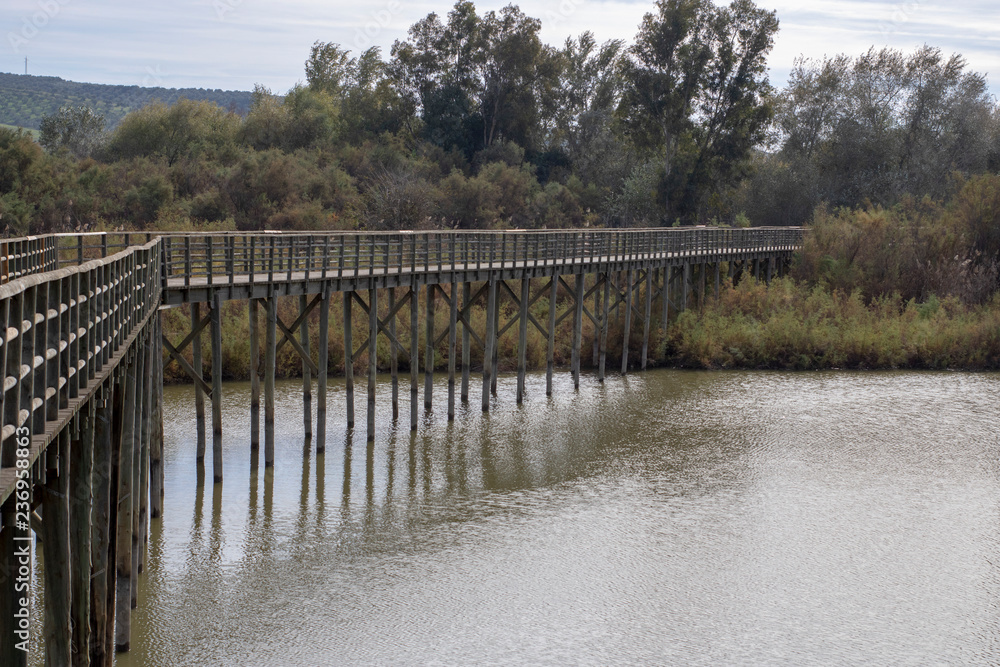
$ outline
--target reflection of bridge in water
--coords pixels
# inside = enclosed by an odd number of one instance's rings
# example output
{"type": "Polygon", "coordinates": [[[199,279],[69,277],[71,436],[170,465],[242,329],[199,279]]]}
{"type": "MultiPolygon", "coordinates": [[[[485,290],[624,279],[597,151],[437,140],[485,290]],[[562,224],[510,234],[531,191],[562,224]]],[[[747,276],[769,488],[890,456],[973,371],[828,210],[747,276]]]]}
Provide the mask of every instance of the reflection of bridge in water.
{"type": "MultiPolygon", "coordinates": [[[[599,381],[605,376],[609,324],[613,318],[622,325],[621,371],[628,372],[632,323],[643,323],[638,367],[646,368],[651,330],[720,283],[723,265],[734,279],[745,273],[764,279],[783,272],[802,239],[801,228],[723,229],[698,228],[615,231],[419,232],[360,234],[109,234],[55,235],[0,241],[0,305],[6,334],[0,339],[2,440],[0,451],[0,572],[1,664],[25,665],[27,595],[20,586],[30,578],[30,558],[23,556],[34,530],[41,540],[44,565],[44,643],[47,664],[111,664],[113,649],[128,650],[138,574],[143,570],[148,521],[162,513],[162,351],[182,367],[195,383],[199,461],[207,452],[205,396],[211,401],[213,477],[222,481],[222,302],[235,299],[249,300],[251,395],[251,449],[260,446],[261,378],[263,374],[265,466],[274,465],[274,364],[279,349],[290,344],[303,363],[304,437],[313,440],[312,375],[317,375],[315,448],[325,449],[331,301],[338,292],[344,334],[347,424],[354,426],[354,360],[382,338],[389,345],[393,417],[399,413],[399,355],[408,353],[411,429],[418,427],[421,362],[424,367],[424,409],[432,409],[436,349],[447,339],[447,416],[453,419],[457,400],[469,400],[472,344],[482,351],[482,410],[487,411],[496,388],[499,336],[514,329],[518,345],[516,400],[524,398],[529,323],[546,339],[546,392],[553,392],[555,334],[570,318],[573,384],[579,387],[584,317],[594,326],[594,360],[599,381]],[[158,310],[186,304],[190,308],[191,332],[175,344],[163,336],[158,310]],[[278,297],[298,297],[297,317],[289,324],[278,317],[278,297]],[[209,330],[212,373],[204,379],[201,338],[209,330]],[[367,319],[365,341],[354,344],[354,313],[367,319]],[[310,350],[309,317],[319,319],[318,351],[310,350]],[[531,307],[544,298],[565,308],[548,307],[540,322],[531,307]],[[447,327],[436,329],[435,307],[448,308],[447,327]],[[486,324],[476,331],[471,311],[485,306],[486,324]],[[505,298],[513,307],[508,321],[503,321],[505,298]]],[[[374,438],[376,354],[368,354],[367,439],[374,438]]]]}

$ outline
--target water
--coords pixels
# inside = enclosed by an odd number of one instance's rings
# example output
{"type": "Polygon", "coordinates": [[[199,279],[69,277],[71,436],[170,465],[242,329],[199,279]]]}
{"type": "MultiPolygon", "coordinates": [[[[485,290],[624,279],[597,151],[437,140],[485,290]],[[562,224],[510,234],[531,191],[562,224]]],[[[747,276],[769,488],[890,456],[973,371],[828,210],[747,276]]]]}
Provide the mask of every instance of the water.
{"type": "Polygon", "coordinates": [[[388,383],[380,385],[376,441],[365,444],[363,395],[353,439],[343,422],[343,385],[331,388],[328,450],[324,457],[303,451],[300,382],[279,385],[276,465],[273,472],[250,473],[248,385],[225,385],[225,483],[201,488],[196,475],[192,388],[166,388],[166,501],[163,521],[153,521],[130,652],[117,665],[667,665],[997,664],[1000,659],[1000,439],[997,434],[997,375],[949,373],[715,373],[656,371],[598,383],[587,376],[578,395],[564,374],[546,399],[543,375],[530,376],[525,405],[514,405],[515,378],[502,376],[495,410],[484,417],[476,400],[447,423],[445,383],[435,384],[435,412],[425,415],[415,437],[408,430],[408,383],[398,427],[391,422],[388,383]]]}

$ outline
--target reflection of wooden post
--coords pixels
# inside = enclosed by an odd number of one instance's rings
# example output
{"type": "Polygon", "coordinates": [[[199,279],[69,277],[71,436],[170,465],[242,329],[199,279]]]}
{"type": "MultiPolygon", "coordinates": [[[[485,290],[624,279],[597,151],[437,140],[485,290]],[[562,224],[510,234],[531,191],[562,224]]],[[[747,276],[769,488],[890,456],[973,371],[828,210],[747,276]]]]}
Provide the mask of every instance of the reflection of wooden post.
{"type": "MultiPolygon", "coordinates": [[[[197,451],[196,458],[199,463],[203,463],[205,457],[206,447],[205,400],[200,383],[195,382],[195,391],[196,420],[197,438],[197,451]]],[[[202,361],[201,344],[201,333],[199,332],[192,341],[192,347],[193,367],[199,378],[203,378],[204,374],[202,361]]],[[[190,305],[192,332],[201,325],[200,303],[195,302],[190,305]]]]}
{"type": "Polygon", "coordinates": [[[316,454],[325,452],[325,443],[327,412],[328,377],[329,355],[329,340],[330,288],[329,284],[324,284],[320,309],[319,335],[318,386],[316,454]]]}
{"type": "Polygon", "coordinates": [[[257,299],[250,298],[249,303],[250,366],[251,384],[251,403],[250,407],[251,421],[251,430],[250,447],[252,451],[259,449],[260,439],[260,384],[259,363],[260,359],[259,350],[259,319],[258,314],[259,304],[257,299]]]}
{"type": "MultiPolygon", "coordinates": [[[[311,359],[310,346],[310,337],[308,327],[308,317],[304,317],[300,327],[300,340],[304,356],[302,360],[303,390],[303,411],[304,437],[307,442],[312,439],[312,412],[311,408],[312,400],[312,381],[309,363],[311,359]]],[[[306,295],[299,296],[299,311],[300,315],[306,311],[308,305],[306,295]]]]}
{"type": "MultiPolygon", "coordinates": [[[[69,517],[70,465],[70,443],[68,430],[64,429],[50,445],[47,454],[49,466],[42,492],[42,545],[44,564],[45,595],[44,618],[45,655],[47,665],[71,665],[71,563],[69,517]]],[[[3,619],[4,624],[9,624],[9,619],[3,619]]],[[[89,577],[89,565],[85,576],[89,577]]]]}

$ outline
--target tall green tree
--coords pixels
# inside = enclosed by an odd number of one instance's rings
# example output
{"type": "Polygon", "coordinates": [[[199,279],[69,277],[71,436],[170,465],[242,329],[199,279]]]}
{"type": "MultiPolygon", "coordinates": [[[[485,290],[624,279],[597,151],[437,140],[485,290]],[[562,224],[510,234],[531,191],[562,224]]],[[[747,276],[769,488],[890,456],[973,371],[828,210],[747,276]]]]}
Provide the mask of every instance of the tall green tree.
{"type": "Polygon", "coordinates": [[[105,138],[106,121],[104,116],[87,106],[63,106],[54,114],[43,119],[40,125],[39,143],[50,152],[65,150],[80,158],[89,157],[100,147],[105,138]]]}
{"type": "Polygon", "coordinates": [[[657,0],[656,11],[646,14],[623,70],[627,85],[619,109],[625,128],[637,146],[661,157],[660,199],[667,219],[693,220],[706,197],[738,180],[753,147],[763,140],[772,111],[765,59],[771,48],[779,24],[775,13],[759,9],[749,0],[735,0],[727,7],[717,7],[709,0],[657,0]]]}

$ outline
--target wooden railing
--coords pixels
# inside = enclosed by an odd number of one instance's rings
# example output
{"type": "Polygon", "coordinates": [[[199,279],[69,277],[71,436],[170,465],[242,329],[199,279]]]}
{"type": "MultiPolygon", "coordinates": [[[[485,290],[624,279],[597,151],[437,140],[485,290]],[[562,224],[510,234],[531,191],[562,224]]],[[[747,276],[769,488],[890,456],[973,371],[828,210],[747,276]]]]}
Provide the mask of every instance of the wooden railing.
{"type": "Polygon", "coordinates": [[[709,228],[621,230],[529,231],[477,232],[465,231],[307,234],[287,233],[168,234],[164,236],[164,279],[183,279],[185,286],[192,283],[225,284],[247,279],[291,280],[297,273],[306,278],[346,278],[369,275],[439,271],[452,267],[467,269],[499,269],[529,266],[573,266],[610,261],[626,261],[668,257],[735,254],[759,250],[794,249],[800,247],[804,229],[783,227],[743,229],[709,228]]]}
{"type": "MultiPolygon", "coordinates": [[[[17,269],[29,275],[0,286],[0,317],[5,335],[0,336],[0,368],[3,372],[3,385],[0,397],[0,503],[7,498],[12,488],[12,467],[16,464],[15,437],[19,427],[29,428],[32,439],[31,464],[47,443],[46,436],[59,431],[89,391],[101,383],[118,361],[116,355],[127,348],[130,340],[157,310],[160,302],[161,283],[160,266],[161,241],[156,239],[106,257],[56,269],[49,268],[62,261],[59,255],[63,236],[28,239],[29,243],[5,242],[7,248],[22,253],[15,261],[9,253],[4,259],[9,263],[27,261],[17,269]]],[[[93,249],[83,245],[83,240],[96,237],[78,235],[80,252],[93,249]]],[[[104,242],[96,247],[110,248],[105,234],[104,242]]]]}

